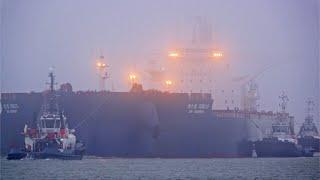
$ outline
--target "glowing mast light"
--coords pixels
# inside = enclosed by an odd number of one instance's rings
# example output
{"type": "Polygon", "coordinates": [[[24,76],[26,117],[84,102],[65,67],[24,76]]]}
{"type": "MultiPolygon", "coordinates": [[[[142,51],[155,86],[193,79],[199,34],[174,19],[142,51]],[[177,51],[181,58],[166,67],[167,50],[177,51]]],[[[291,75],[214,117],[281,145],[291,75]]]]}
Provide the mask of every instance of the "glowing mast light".
{"type": "Polygon", "coordinates": [[[99,83],[99,87],[100,91],[104,91],[105,89],[105,82],[108,77],[108,75],[106,69],[109,66],[105,63],[104,62],[105,60],[103,55],[102,55],[97,59],[96,66],[98,73],[99,83]]]}

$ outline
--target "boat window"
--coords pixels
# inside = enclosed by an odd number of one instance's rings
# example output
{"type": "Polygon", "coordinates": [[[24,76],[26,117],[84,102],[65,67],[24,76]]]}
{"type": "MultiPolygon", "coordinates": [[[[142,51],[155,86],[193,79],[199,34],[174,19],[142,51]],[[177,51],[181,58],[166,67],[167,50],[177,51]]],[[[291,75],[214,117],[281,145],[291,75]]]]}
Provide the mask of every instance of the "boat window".
{"type": "Polygon", "coordinates": [[[45,127],[48,128],[60,128],[61,126],[61,121],[59,120],[45,120],[45,127]]]}
{"type": "Polygon", "coordinates": [[[54,122],[56,121],[52,120],[45,120],[45,127],[48,128],[54,128],[54,122]]]}
{"type": "Polygon", "coordinates": [[[274,126],[273,128],[273,132],[283,132],[288,133],[289,131],[289,127],[285,126],[274,126]]]}

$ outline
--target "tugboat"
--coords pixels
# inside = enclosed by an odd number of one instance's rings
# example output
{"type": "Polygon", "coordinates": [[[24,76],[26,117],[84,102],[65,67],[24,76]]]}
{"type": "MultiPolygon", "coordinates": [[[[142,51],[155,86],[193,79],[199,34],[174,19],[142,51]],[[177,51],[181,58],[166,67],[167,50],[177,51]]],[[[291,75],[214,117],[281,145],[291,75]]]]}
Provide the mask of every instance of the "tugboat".
{"type": "Polygon", "coordinates": [[[277,113],[276,121],[272,123],[272,132],[270,137],[267,137],[257,141],[252,142],[252,146],[256,152],[258,157],[296,157],[303,156],[302,149],[297,143],[292,126],[291,125],[293,122],[293,117],[290,117],[286,111],[286,106],[289,99],[284,93],[279,97],[282,101],[280,105],[282,110],[281,112],[277,113]]]}
{"type": "Polygon", "coordinates": [[[307,115],[303,124],[300,129],[298,136],[298,144],[301,145],[305,154],[309,154],[309,156],[313,156],[313,153],[319,152],[320,146],[320,139],[319,132],[313,120],[313,116],[312,113],[314,105],[314,102],[310,99],[308,99],[307,102],[307,115]]]}
{"type": "Polygon", "coordinates": [[[56,92],[54,88],[55,83],[54,81],[55,77],[52,71],[49,73],[50,83],[50,89],[46,92],[42,108],[39,119],[34,112],[34,118],[30,128],[25,124],[23,135],[25,136],[25,147],[21,149],[14,148],[9,151],[7,158],[9,160],[16,160],[21,159],[27,157],[34,159],[55,159],[76,160],[81,160],[85,151],[85,147],[84,143],[78,142],[74,134],[75,130],[70,128],[69,130],[67,120],[64,114],[60,109],[57,101],[57,97],[56,92]]]}

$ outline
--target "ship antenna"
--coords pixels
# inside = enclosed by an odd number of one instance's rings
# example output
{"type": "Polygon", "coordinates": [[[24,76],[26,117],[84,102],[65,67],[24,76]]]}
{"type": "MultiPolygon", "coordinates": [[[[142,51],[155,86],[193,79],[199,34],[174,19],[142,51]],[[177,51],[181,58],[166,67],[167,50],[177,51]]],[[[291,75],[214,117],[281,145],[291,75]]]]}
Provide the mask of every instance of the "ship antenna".
{"type": "Polygon", "coordinates": [[[285,113],[286,112],[287,104],[289,100],[288,96],[286,95],[284,91],[283,90],[282,95],[279,96],[279,97],[281,101],[282,102],[278,105],[281,107],[282,113],[285,113]]]}

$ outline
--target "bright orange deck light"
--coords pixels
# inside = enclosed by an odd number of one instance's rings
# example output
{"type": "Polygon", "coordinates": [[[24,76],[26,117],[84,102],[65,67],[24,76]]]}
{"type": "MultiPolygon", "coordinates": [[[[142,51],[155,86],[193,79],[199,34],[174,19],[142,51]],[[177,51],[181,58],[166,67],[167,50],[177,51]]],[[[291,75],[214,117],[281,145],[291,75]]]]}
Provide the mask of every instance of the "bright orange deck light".
{"type": "Polygon", "coordinates": [[[224,55],[220,52],[213,52],[212,55],[214,57],[219,58],[217,57],[222,57],[224,55]]]}
{"type": "Polygon", "coordinates": [[[169,57],[176,58],[180,56],[180,54],[176,51],[170,51],[168,54],[169,57]]]}
{"type": "Polygon", "coordinates": [[[100,68],[101,67],[106,67],[106,64],[105,63],[97,62],[96,66],[100,68]]]}
{"type": "Polygon", "coordinates": [[[136,79],[136,75],[132,74],[130,74],[129,77],[130,80],[133,81],[136,79]]]}
{"type": "Polygon", "coordinates": [[[170,80],[166,80],[165,82],[167,86],[172,85],[172,81],[170,80]]]}

